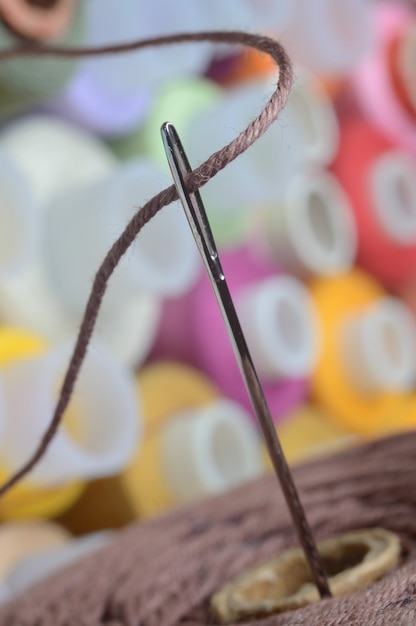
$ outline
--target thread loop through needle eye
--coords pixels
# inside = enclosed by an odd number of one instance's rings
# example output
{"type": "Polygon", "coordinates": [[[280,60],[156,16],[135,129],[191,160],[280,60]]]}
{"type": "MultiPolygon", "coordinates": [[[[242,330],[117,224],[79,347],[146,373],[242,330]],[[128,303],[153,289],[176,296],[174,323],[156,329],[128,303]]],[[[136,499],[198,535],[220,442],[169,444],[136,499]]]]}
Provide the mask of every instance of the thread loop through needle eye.
{"type": "Polygon", "coordinates": [[[259,379],[249,352],[221,265],[214,239],[199,191],[189,192],[186,182],[192,171],[188,159],[176,130],[171,123],[165,122],[161,129],[162,139],[173,180],[217,299],[244,381],[262,431],[272,463],[278,478],[295,526],[298,537],[321,598],[331,596],[327,577],[317,547],[280,444],[264,395],[259,379]]]}

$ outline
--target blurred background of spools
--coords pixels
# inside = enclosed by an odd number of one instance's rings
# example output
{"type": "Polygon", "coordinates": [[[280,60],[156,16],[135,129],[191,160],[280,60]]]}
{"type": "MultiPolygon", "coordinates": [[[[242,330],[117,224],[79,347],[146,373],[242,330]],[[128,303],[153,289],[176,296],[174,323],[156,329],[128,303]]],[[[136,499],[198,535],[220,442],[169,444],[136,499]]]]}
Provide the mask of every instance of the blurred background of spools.
{"type": "MultiPolygon", "coordinates": [[[[66,45],[111,43],[185,30],[242,29],[261,31],[280,39],[295,62],[296,81],[286,109],[267,135],[202,190],[240,318],[290,463],[391,432],[416,427],[416,9],[397,0],[282,0],[273,4],[250,0],[211,1],[63,0],[43,4],[22,0],[0,0],[0,45],[3,49],[22,39],[66,45]]],[[[49,418],[95,271],[112,242],[136,209],[171,180],[158,131],[167,118],[177,126],[194,166],[236,135],[254,116],[276,82],[276,71],[262,54],[203,44],[84,60],[25,58],[0,62],[0,479],[6,479],[32,452],[49,418]]],[[[20,564],[19,579],[33,581],[42,564],[32,554],[90,532],[84,543],[73,542],[75,555],[111,539],[101,533],[251,480],[269,469],[260,435],[181,207],[176,203],[162,211],[144,230],[114,274],[100,314],[94,343],[60,433],[36,471],[0,502],[0,543],[7,533],[12,562],[0,576],[0,602],[11,593],[11,567],[20,564]]]]}

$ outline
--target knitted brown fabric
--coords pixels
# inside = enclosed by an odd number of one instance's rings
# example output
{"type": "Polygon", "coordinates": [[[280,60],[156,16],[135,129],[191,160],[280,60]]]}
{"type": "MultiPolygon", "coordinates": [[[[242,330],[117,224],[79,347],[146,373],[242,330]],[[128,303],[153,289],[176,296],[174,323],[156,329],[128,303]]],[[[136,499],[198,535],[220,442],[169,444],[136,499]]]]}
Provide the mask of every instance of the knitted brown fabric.
{"type": "MultiPolygon", "coordinates": [[[[249,566],[277,554],[283,549],[296,543],[288,514],[274,477],[270,476],[222,496],[141,525],[137,524],[123,531],[114,544],[39,585],[0,611],[0,626],[170,626],[176,624],[199,626],[214,623],[208,608],[210,596],[226,581],[249,566]]],[[[296,469],[295,475],[309,518],[318,539],[352,529],[381,526],[400,534],[403,547],[403,562],[373,586],[346,597],[326,600],[299,610],[251,622],[257,625],[290,626],[414,626],[416,622],[416,432],[378,441],[296,469]]]]}

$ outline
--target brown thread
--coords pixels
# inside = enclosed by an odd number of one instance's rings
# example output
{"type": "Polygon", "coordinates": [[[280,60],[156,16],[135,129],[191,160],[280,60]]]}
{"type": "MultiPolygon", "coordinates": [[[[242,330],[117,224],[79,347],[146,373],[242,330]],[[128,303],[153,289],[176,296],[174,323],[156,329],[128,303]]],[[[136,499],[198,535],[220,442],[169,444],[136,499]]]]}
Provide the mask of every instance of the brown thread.
{"type": "MultiPolygon", "coordinates": [[[[291,63],[282,46],[271,38],[242,32],[214,32],[186,33],[159,37],[104,47],[67,49],[51,46],[43,46],[27,43],[0,52],[0,61],[21,56],[57,56],[61,57],[94,56],[126,52],[151,46],[176,44],[184,42],[194,42],[209,41],[214,43],[239,44],[254,48],[271,56],[278,67],[278,84],[266,105],[255,119],[238,136],[222,149],[216,152],[194,170],[187,180],[187,187],[191,193],[198,189],[252,145],[269,127],[276,119],[286,103],[293,80],[291,63]]],[[[88,300],[73,353],[65,376],[53,416],[48,427],[32,457],[0,487],[0,496],[4,494],[30,472],[46,451],[58,428],[70,399],[91,338],[102,300],[110,277],[118,263],[142,228],[163,207],[177,199],[177,191],[173,185],[159,193],[138,210],[107,254],[98,270],[94,279],[91,293],[88,300]]]]}

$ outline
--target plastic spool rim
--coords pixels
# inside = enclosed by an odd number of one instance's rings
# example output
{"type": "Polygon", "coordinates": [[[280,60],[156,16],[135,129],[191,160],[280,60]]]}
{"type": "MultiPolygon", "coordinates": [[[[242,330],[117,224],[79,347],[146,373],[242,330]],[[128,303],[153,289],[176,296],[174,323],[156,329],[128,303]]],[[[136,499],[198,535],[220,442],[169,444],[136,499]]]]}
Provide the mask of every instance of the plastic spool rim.
{"type": "Polygon", "coordinates": [[[181,503],[206,495],[218,493],[259,475],[263,469],[263,464],[255,430],[248,415],[241,406],[229,400],[221,399],[209,404],[198,410],[186,411],[172,416],[167,425],[162,440],[162,454],[166,478],[173,493],[181,503]]]}
{"type": "Polygon", "coordinates": [[[288,234],[293,248],[302,268],[309,274],[327,275],[339,273],[348,270],[353,264],[357,250],[357,235],[351,207],[347,196],[333,175],[327,172],[312,172],[295,177],[288,188],[283,207],[288,227],[288,234]]]}
{"type": "MultiPolygon", "coordinates": [[[[111,355],[100,346],[90,346],[74,395],[75,409],[83,414],[78,417],[82,439],[74,438],[64,426],[57,433],[47,453],[33,471],[32,478],[43,485],[58,485],[68,481],[109,475],[122,469],[134,452],[140,431],[135,392],[128,373],[111,355]]],[[[23,462],[33,450],[33,440],[43,434],[53,410],[61,379],[72,351],[71,345],[62,344],[43,356],[35,357],[11,366],[4,371],[6,400],[17,404],[16,422],[12,427],[6,423],[4,457],[8,466],[13,467],[23,462]],[[28,430],[26,442],[17,437],[25,416],[21,414],[22,408],[27,409],[26,403],[20,405],[13,396],[22,380],[33,374],[33,383],[31,405],[38,416],[37,422],[28,430]]]]}
{"type": "Polygon", "coordinates": [[[398,244],[407,245],[416,244],[416,160],[406,153],[399,150],[392,150],[377,159],[371,169],[369,179],[370,190],[374,204],[374,210],[386,234],[398,244]]]}
{"type": "Polygon", "coordinates": [[[312,301],[305,287],[296,279],[286,276],[280,276],[267,279],[241,293],[237,303],[252,356],[260,375],[268,379],[275,380],[289,378],[303,378],[309,374],[317,360],[319,351],[319,335],[316,315],[312,301]]]}
{"type": "Polygon", "coordinates": [[[416,380],[416,326],[411,313],[400,301],[394,298],[384,297],[377,302],[364,312],[347,323],[344,348],[347,359],[346,363],[355,384],[364,393],[376,393],[405,391],[410,390],[416,380]]]}

